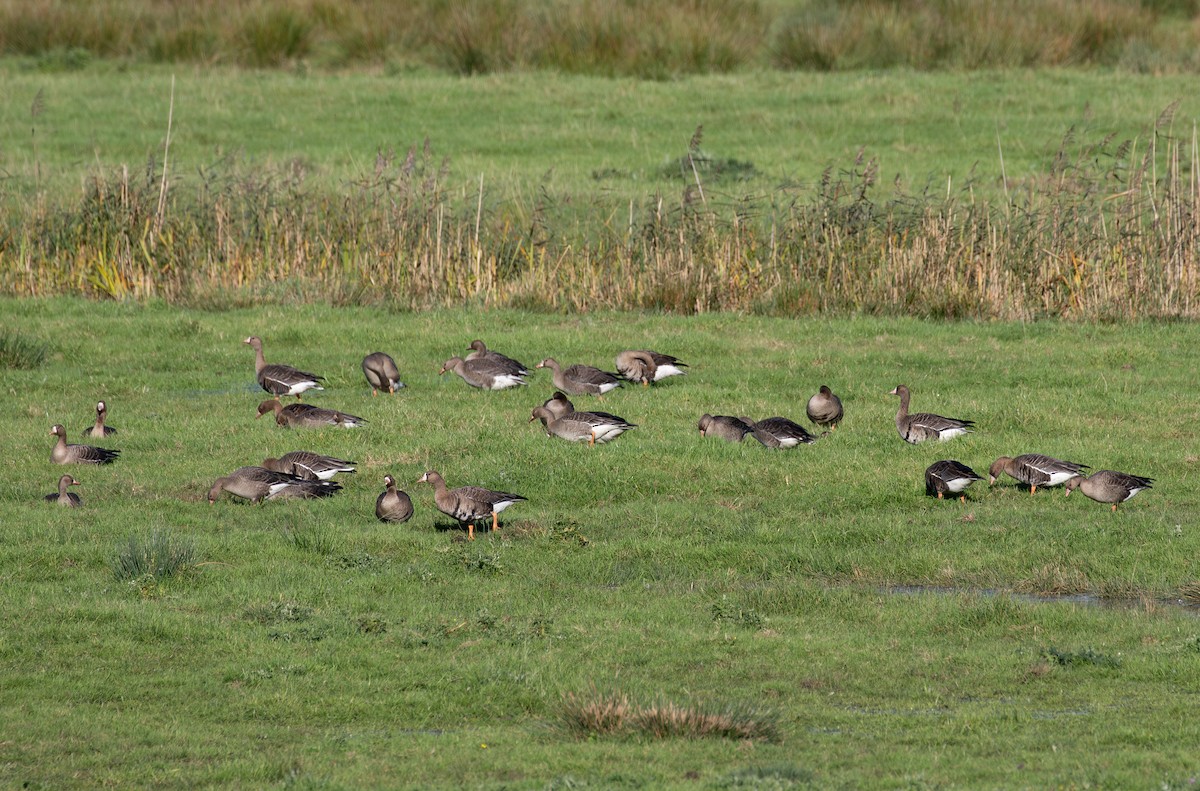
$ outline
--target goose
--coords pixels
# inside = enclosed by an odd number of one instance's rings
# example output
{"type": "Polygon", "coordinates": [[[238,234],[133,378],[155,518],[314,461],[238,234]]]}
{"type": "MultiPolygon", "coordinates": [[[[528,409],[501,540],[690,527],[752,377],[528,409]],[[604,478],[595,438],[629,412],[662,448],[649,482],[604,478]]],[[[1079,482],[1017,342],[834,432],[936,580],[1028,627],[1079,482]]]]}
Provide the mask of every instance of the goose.
{"type": "Polygon", "coordinates": [[[627,350],[619,353],[615,359],[615,366],[618,374],[627,380],[647,386],[651,383],[676,375],[684,375],[688,372],[683,370],[687,365],[675,357],[648,350],[627,350]]]}
{"type": "Polygon", "coordinates": [[[945,441],[972,431],[975,421],[950,418],[928,413],[909,414],[910,390],[904,385],[899,385],[888,394],[900,396],[900,407],[895,420],[897,429],[902,439],[911,444],[916,444],[928,440],[945,441]]]}
{"type": "Polygon", "coordinates": [[[479,359],[486,360],[505,369],[508,373],[526,377],[530,372],[529,368],[522,363],[501,353],[488,349],[484,341],[477,339],[471,342],[468,348],[472,350],[465,358],[468,362],[479,359]]]}
{"type": "Polygon", "coordinates": [[[96,406],[96,419],[95,424],[82,432],[84,437],[102,438],[113,435],[117,433],[117,429],[106,425],[107,407],[105,401],[99,401],[96,406]]]}
{"type": "Polygon", "coordinates": [[[385,491],[377,497],[375,511],[376,517],[383,522],[404,523],[413,515],[413,505],[411,499],[407,493],[397,489],[395,479],[389,474],[384,476],[385,491]]]}
{"type": "Polygon", "coordinates": [[[55,424],[48,433],[57,436],[58,440],[52,450],[51,461],[57,464],[79,463],[94,464],[105,464],[112,463],[118,456],[120,451],[79,444],[67,444],[66,439],[66,429],[60,424],[55,424]]]}
{"type": "Polygon", "coordinates": [[[251,346],[255,352],[255,362],[256,378],[263,390],[277,397],[294,396],[299,400],[302,393],[308,390],[324,390],[320,383],[325,377],[302,371],[291,366],[282,364],[267,364],[264,357],[261,339],[256,336],[245,338],[244,343],[251,346]]]}
{"type": "Polygon", "coordinates": [[[714,416],[706,413],[702,415],[698,423],[699,432],[702,437],[713,436],[729,442],[741,442],[746,434],[753,432],[753,427],[747,420],[737,417],[722,415],[714,416]]]}
{"type": "Polygon", "coordinates": [[[1086,477],[1079,476],[1069,479],[1065,486],[1067,497],[1076,488],[1080,489],[1086,496],[1098,502],[1111,504],[1111,510],[1116,513],[1118,504],[1130,499],[1141,491],[1152,488],[1153,479],[1110,470],[1100,470],[1086,477]]]}
{"type": "Polygon", "coordinates": [[[544,402],[541,406],[547,409],[555,418],[560,417],[575,411],[574,405],[565,394],[560,391],[555,391],[551,398],[544,402]]]}
{"type": "Polygon", "coordinates": [[[1090,468],[1086,465],[1061,460],[1041,454],[1024,454],[1013,458],[1002,456],[997,458],[989,468],[989,485],[994,484],[1000,473],[1005,473],[1022,483],[1030,486],[1030,495],[1034,494],[1038,486],[1046,487],[1062,484],[1082,474],[1082,470],[1090,468]]]}
{"type": "Polygon", "coordinates": [[[474,540],[474,530],[476,523],[491,518],[493,531],[498,530],[498,514],[510,505],[528,499],[519,495],[491,490],[474,486],[466,486],[453,489],[448,489],[442,476],[436,471],[429,470],[417,482],[425,482],[434,486],[434,498],[436,506],[441,512],[455,519],[461,525],[468,526],[468,540],[474,540]]]}
{"type": "Polygon", "coordinates": [[[286,473],[308,480],[329,480],[339,473],[356,473],[355,462],[340,459],[303,450],[288,453],[278,458],[265,458],[261,466],[269,470],[286,473]]]}
{"type": "Polygon", "coordinates": [[[813,395],[808,401],[806,410],[809,420],[816,425],[827,430],[834,430],[843,418],[843,406],[838,396],[834,394],[827,385],[821,385],[818,393],[813,395]]]}
{"type": "Polygon", "coordinates": [[[265,500],[293,498],[314,498],[331,496],[342,488],[341,484],[334,481],[307,480],[282,472],[275,471],[257,466],[243,466],[228,475],[218,478],[209,490],[208,499],[211,506],[224,491],[257,504],[265,500]]]}
{"type": "Polygon", "coordinates": [[[812,444],[817,438],[808,433],[803,427],[787,418],[777,416],[764,419],[753,423],[748,418],[742,418],[742,422],[750,424],[753,435],[765,446],[771,448],[791,448],[801,444],[812,444]]]}
{"type": "Polygon", "coordinates": [[[367,381],[372,388],[372,395],[377,397],[379,389],[384,389],[393,395],[397,389],[405,387],[404,383],[400,381],[397,367],[393,358],[384,352],[374,352],[364,357],[361,366],[367,381]]]}
{"type": "Polygon", "coordinates": [[[81,499],[77,494],[68,491],[68,487],[74,485],[79,485],[79,482],[70,475],[64,475],[60,477],[58,484],[58,492],[46,495],[42,498],[48,502],[55,502],[62,506],[73,507],[77,507],[81,506],[81,499]]]}
{"type": "Polygon", "coordinates": [[[260,403],[256,419],[269,412],[274,412],[277,424],[286,428],[296,427],[303,428],[319,428],[329,426],[345,428],[357,428],[367,423],[366,419],[336,410],[318,407],[308,404],[296,403],[285,406],[277,399],[270,399],[260,403]]]}
{"type": "Polygon", "coordinates": [[[553,385],[559,390],[569,395],[598,395],[606,393],[621,386],[620,380],[613,374],[588,365],[576,364],[563,369],[554,358],[545,358],[535,367],[551,369],[553,385]]]}
{"type": "Polygon", "coordinates": [[[926,495],[935,496],[940,500],[948,493],[959,495],[959,499],[965,503],[965,497],[964,490],[974,482],[983,479],[970,468],[957,460],[943,460],[932,463],[925,471],[925,479],[926,495]]]}
{"type": "Polygon", "coordinates": [[[539,406],[532,411],[531,421],[540,419],[548,436],[556,436],[569,441],[587,441],[590,446],[612,440],[636,426],[617,416],[601,412],[577,412],[572,410],[564,414],[558,415],[546,406],[539,406]]]}
{"type": "Polygon", "coordinates": [[[523,374],[511,372],[506,366],[481,358],[468,361],[456,356],[446,361],[440,370],[439,375],[452,371],[461,377],[468,385],[487,390],[501,390],[526,384],[523,374]]]}

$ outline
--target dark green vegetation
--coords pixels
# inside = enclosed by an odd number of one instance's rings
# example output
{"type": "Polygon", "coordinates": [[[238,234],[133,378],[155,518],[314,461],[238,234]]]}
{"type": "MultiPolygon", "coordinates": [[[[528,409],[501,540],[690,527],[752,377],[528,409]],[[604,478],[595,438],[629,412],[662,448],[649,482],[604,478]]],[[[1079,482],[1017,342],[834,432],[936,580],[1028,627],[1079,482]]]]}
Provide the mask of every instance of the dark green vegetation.
{"type": "Polygon", "coordinates": [[[1200,685],[1200,621],[1188,604],[1200,597],[1195,381],[1200,377],[1200,330],[1189,324],[940,323],[863,317],[847,320],[597,313],[563,318],[515,311],[396,313],[374,308],[280,305],[209,313],[163,305],[56,299],[0,302],[1,323],[47,345],[46,362],[32,369],[0,368],[7,480],[0,492],[0,782],[37,788],[153,787],[824,788],[1046,787],[1189,788],[1199,773],[1194,692],[1200,685]],[[679,355],[692,366],[689,376],[584,401],[640,424],[614,442],[594,448],[548,439],[527,416],[551,392],[543,371],[523,390],[484,394],[436,370],[475,337],[530,364],[544,355],[607,366],[618,349],[644,346],[679,355]],[[935,458],[958,458],[982,473],[994,457],[1030,451],[1155,477],[1155,486],[1113,512],[1077,494],[975,484],[966,505],[923,496],[922,471],[935,458]],[[304,447],[360,462],[344,491],[322,502],[206,503],[209,484],[235,467],[304,447]],[[266,356],[326,375],[328,390],[310,400],[369,418],[364,430],[286,431],[257,420],[250,333],[264,337],[266,356]],[[847,418],[834,435],[789,452],[699,439],[694,425],[701,412],[803,418],[804,400],[824,382],[843,397],[847,418]],[[51,422],[62,421],[77,442],[103,397],[122,458],[103,468],[72,467],[85,507],[69,510],[41,502],[64,469],[49,463],[51,422]],[[468,544],[414,481],[433,466],[453,485],[476,483],[529,497],[503,513],[502,529],[468,544]],[[905,446],[893,427],[897,383],[912,387],[914,408],[977,420],[977,433],[941,446],[905,446]],[[392,353],[408,386],[397,396],[372,399],[357,362],[375,349],[392,353]],[[372,511],[386,472],[403,482],[418,510],[403,526],[380,525],[372,511]],[[115,575],[120,560],[158,544],[181,562],[172,574],[115,575]]]}
{"type": "Polygon", "coordinates": [[[900,3],[883,0],[710,0],[683,3],[666,0],[599,0],[582,4],[568,0],[478,0],[468,3],[433,0],[333,2],[326,0],[270,0],[231,4],[208,0],[184,4],[131,0],[61,0],[50,3],[7,3],[0,6],[0,54],[28,56],[41,69],[78,69],[97,57],[140,61],[273,67],[380,67],[393,71],[427,68],[470,74],[536,69],[605,76],[624,75],[660,79],[682,74],[763,69],[837,70],[904,66],[918,69],[1051,66],[1097,64],[1150,72],[1197,69],[1196,0],[1018,0],[926,0],[900,3]]]}

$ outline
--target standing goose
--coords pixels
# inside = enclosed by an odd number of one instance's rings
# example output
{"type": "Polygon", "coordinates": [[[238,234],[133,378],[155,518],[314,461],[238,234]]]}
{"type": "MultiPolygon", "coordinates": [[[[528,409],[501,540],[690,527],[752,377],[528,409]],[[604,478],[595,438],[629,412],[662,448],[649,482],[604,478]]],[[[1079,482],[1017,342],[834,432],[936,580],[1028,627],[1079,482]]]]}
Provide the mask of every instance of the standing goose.
{"type": "Polygon", "coordinates": [[[456,356],[446,361],[440,370],[439,375],[452,371],[461,377],[468,385],[487,390],[501,390],[526,384],[523,374],[512,372],[509,367],[484,358],[469,360],[456,356]]]}
{"type": "Polygon", "coordinates": [[[688,366],[675,357],[648,350],[627,350],[618,354],[615,359],[615,366],[619,375],[629,381],[647,386],[670,376],[683,375],[688,373],[682,369],[688,366]]]}
{"type": "Polygon", "coordinates": [[[81,499],[77,494],[68,491],[68,487],[74,485],[79,485],[79,482],[70,475],[64,475],[60,477],[58,484],[58,492],[46,495],[42,498],[48,502],[55,502],[62,506],[73,507],[77,507],[81,506],[81,499]]]}
{"type": "Polygon", "coordinates": [[[332,409],[321,408],[308,404],[296,403],[285,406],[277,399],[270,399],[260,403],[256,419],[269,412],[274,412],[278,425],[287,428],[297,427],[302,428],[319,428],[331,426],[346,428],[357,428],[368,422],[363,418],[332,409]]]}
{"type": "Polygon", "coordinates": [[[729,442],[741,442],[746,434],[754,432],[753,426],[745,420],[737,417],[722,415],[714,416],[706,413],[702,415],[698,423],[699,432],[702,437],[716,437],[729,442]]]}
{"type": "Polygon", "coordinates": [[[334,481],[310,480],[256,466],[246,466],[237,469],[228,475],[217,479],[208,492],[208,503],[213,504],[223,491],[257,504],[265,500],[293,498],[314,498],[331,496],[343,487],[334,481]]]}
{"type": "Polygon", "coordinates": [[[972,431],[974,421],[950,418],[928,413],[909,414],[910,390],[904,385],[899,385],[888,394],[900,396],[900,406],[895,420],[897,429],[902,439],[911,444],[916,444],[928,440],[945,441],[972,431]]]}
{"type": "Polygon", "coordinates": [[[79,444],[67,444],[66,439],[66,429],[60,424],[55,424],[48,433],[57,436],[58,440],[52,450],[51,461],[57,464],[79,463],[94,464],[107,464],[113,462],[118,456],[120,451],[79,444]]]}
{"type": "Polygon", "coordinates": [[[530,373],[529,368],[522,363],[501,353],[488,349],[483,340],[476,339],[472,341],[468,348],[472,350],[465,358],[468,362],[481,359],[489,362],[501,368],[505,369],[508,373],[524,377],[530,373]]]}
{"type": "Polygon", "coordinates": [[[498,530],[498,514],[510,505],[528,499],[519,495],[495,491],[473,486],[466,486],[453,489],[448,489],[444,480],[438,472],[430,470],[426,472],[417,482],[428,482],[434,487],[434,497],[437,508],[443,513],[455,519],[460,525],[468,527],[468,539],[473,541],[475,524],[491,517],[493,531],[498,530]]]}
{"type": "Polygon", "coordinates": [[[1013,458],[1002,456],[996,459],[989,468],[989,485],[993,485],[1001,473],[1005,473],[1022,483],[1030,486],[1030,495],[1034,494],[1038,486],[1048,487],[1062,484],[1080,475],[1089,466],[1038,454],[1026,454],[1013,458]]]}
{"type": "Polygon", "coordinates": [[[621,386],[620,380],[613,374],[588,365],[576,364],[563,369],[554,358],[545,358],[535,367],[540,368],[549,368],[552,372],[552,382],[557,389],[569,395],[601,395],[621,386]]]}
{"type": "Polygon", "coordinates": [[[84,437],[102,438],[113,435],[117,433],[117,429],[105,425],[107,413],[107,407],[105,401],[99,401],[96,406],[96,420],[94,425],[82,432],[84,437]]]}
{"type": "Polygon", "coordinates": [[[263,390],[277,397],[294,396],[299,400],[302,393],[310,389],[323,390],[320,382],[325,381],[323,377],[297,369],[291,366],[282,364],[267,364],[264,357],[261,339],[256,336],[245,338],[244,343],[250,345],[255,351],[255,362],[256,378],[263,390]]]}
{"type": "Polygon", "coordinates": [[[1110,470],[1099,470],[1087,477],[1073,477],[1067,481],[1065,487],[1067,496],[1078,487],[1085,495],[1094,501],[1111,504],[1111,510],[1116,513],[1118,504],[1127,501],[1141,491],[1152,488],[1153,479],[1110,470]]]}
{"type": "Polygon", "coordinates": [[[405,387],[404,383],[399,380],[399,374],[394,358],[383,352],[374,352],[363,358],[361,365],[366,379],[372,388],[372,396],[377,396],[380,389],[387,390],[390,394],[394,394],[396,390],[405,387]]]}
{"type": "Polygon", "coordinates": [[[548,436],[556,436],[569,441],[587,441],[590,446],[612,440],[636,426],[617,416],[601,412],[577,412],[573,410],[561,415],[557,414],[549,407],[539,406],[533,410],[530,420],[540,419],[548,436]]]}
{"type": "Polygon", "coordinates": [[[925,472],[925,479],[926,495],[935,496],[940,500],[948,493],[959,495],[959,499],[965,503],[965,489],[976,481],[983,479],[967,466],[956,460],[941,460],[930,465],[925,472]]]}
{"type": "Polygon", "coordinates": [[[384,476],[385,491],[377,497],[375,511],[377,518],[383,522],[402,523],[407,521],[413,514],[413,505],[411,499],[407,493],[397,489],[395,479],[390,474],[384,476]]]}
{"type": "Polygon", "coordinates": [[[843,407],[840,400],[827,385],[821,385],[818,393],[813,395],[808,401],[806,410],[809,420],[816,425],[827,430],[834,430],[843,418],[843,407]]]}
{"type": "Polygon", "coordinates": [[[303,450],[288,453],[278,458],[265,458],[261,466],[269,470],[286,473],[308,480],[329,480],[339,473],[356,473],[355,462],[348,461],[303,450]]]}
{"type": "MultiPolygon", "coordinates": [[[[771,448],[791,448],[801,444],[812,444],[817,438],[808,433],[803,427],[791,420],[783,417],[770,417],[751,424],[752,434],[765,446],[771,448]]],[[[748,419],[742,418],[743,422],[750,423],[748,419]]]]}

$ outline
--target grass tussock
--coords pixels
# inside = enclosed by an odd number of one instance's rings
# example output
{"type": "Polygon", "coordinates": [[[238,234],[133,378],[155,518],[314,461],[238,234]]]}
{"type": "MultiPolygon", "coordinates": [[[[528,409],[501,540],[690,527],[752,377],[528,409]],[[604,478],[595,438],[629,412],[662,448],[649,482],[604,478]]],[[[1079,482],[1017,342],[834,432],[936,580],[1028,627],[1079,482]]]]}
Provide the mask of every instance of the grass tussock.
{"type": "Polygon", "coordinates": [[[598,736],[633,736],[658,740],[672,738],[724,738],[742,740],[777,742],[781,737],[778,721],[773,713],[749,705],[733,706],[716,709],[680,704],[664,700],[646,705],[635,704],[624,693],[605,693],[593,689],[585,694],[568,693],[563,700],[561,718],[566,728],[580,739],[598,736]]]}
{"type": "Polygon", "coordinates": [[[149,579],[159,582],[179,575],[195,565],[195,547],[190,541],[176,536],[169,530],[157,530],[147,535],[130,535],[119,551],[112,564],[112,571],[115,578],[121,582],[149,579]]]}
{"type": "Polygon", "coordinates": [[[45,361],[48,351],[47,344],[37,339],[16,331],[0,328],[0,369],[33,369],[41,366],[45,361]]]}
{"type": "Polygon", "coordinates": [[[231,4],[207,0],[184,4],[131,0],[99,0],[89,3],[0,3],[0,51],[32,57],[40,68],[76,68],[94,57],[178,63],[229,63],[256,68],[292,67],[310,63],[332,67],[370,65],[400,68],[423,66],[470,74],[546,68],[569,73],[665,78],[679,74],[770,68],[840,70],[901,66],[918,69],[1053,66],[1084,64],[1117,65],[1145,71],[1196,70],[1200,29],[1186,23],[1198,13],[1196,0],[1064,0],[1004,2],[997,0],[931,0],[909,3],[863,0],[850,3],[822,0],[800,4],[713,0],[697,4],[662,0],[600,0],[586,4],[562,0],[483,0],[467,3],[419,0],[403,3],[367,0],[348,5],[319,0],[269,0],[231,4]]]}
{"type": "Polygon", "coordinates": [[[458,185],[428,142],[401,158],[380,152],[373,167],[340,196],[310,188],[301,165],[268,172],[231,161],[204,174],[202,185],[180,179],[167,190],[153,162],[146,179],[95,174],[78,200],[22,202],[5,214],[0,233],[0,293],[25,297],[75,293],[122,300],[156,298],[192,306],[318,301],[340,304],[382,303],[397,310],[476,304],[553,311],[647,309],[686,314],[725,310],[789,316],[809,312],[1023,320],[1049,316],[1101,320],[1200,316],[1200,182],[1200,145],[1170,136],[1173,107],[1164,112],[1144,142],[1065,138],[1046,174],[1004,186],[1004,201],[978,200],[970,181],[956,190],[879,185],[875,162],[862,155],[845,169],[828,169],[815,184],[737,196],[726,183],[706,181],[698,129],[682,162],[679,192],[613,207],[601,196],[496,196],[478,186],[458,185]]]}

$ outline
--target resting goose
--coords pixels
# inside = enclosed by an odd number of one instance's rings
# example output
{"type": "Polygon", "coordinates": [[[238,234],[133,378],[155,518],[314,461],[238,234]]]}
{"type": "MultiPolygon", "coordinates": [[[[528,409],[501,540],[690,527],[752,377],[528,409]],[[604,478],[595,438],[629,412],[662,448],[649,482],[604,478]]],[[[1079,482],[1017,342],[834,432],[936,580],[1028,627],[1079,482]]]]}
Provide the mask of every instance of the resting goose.
{"type": "Polygon", "coordinates": [[[383,522],[402,523],[407,521],[413,514],[413,505],[411,499],[407,493],[397,489],[395,479],[390,474],[384,476],[385,491],[377,497],[375,511],[377,518],[383,522]]]}
{"type": "Polygon", "coordinates": [[[285,473],[308,480],[329,480],[339,473],[356,473],[355,462],[348,461],[303,450],[288,453],[278,458],[265,458],[261,466],[269,470],[285,473]]]}
{"type": "Polygon", "coordinates": [[[310,389],[317,390],[324,390],[320,384],[325,378],[282,364],[267,364],[264,357],[261,339],[256,336],[245,338],[244,343],[250,345],[255,351],[255,362],[256,378],[263,390],[277,397],[294,396],[299,400],[302,393],[310,389]]]}
{"type": "Polygon", "coordinates": [[[373,397],[378,395],[378,391],[382,389],[394,394],[396,390],[405,387],[404,383],[399,380],[399,374],[394,358],[383,352],[374,352],[363,358],[361,365],[366,379],[372,388],[373,397]]]}
{"type": "Polygon", "coordinates": [[[491,490],[474,486],[466,486],[453,489],[448,489],[442,476],[437,472],[432,470],[426,472],[417,482],[426,482],[434,486],[434,498],[436,506],[441,512],[455,519],[461,526],[465,525],[468,529],[468,539],[473,541],[475,524],[491,517],[491,528],[494,531],[498,529],[498,514],[510,505],[528,499],[519,495],[491,490]]]}
{"type": "Polygon", "coordinates": [[[479,358],[469,361],[457,356],[445,361],[438,375],[451,371],[461,377],[468,385],[487,390],[501,390],[527,384],[522,374],[514,373],[507,367],[487,359],[479,358]]]}
{"type": "Polygon", "coordinates": [[[526,365],[501,353],[488,349],[483,340],[476,339],[472,341],[468,348],[472,350],[465,358],[468,362],[482,359],[504,369],[509,373],[521,376],[526,376],[531,372],[526,365]]]}
{"type": "Polygon", "coordinates": [[[754,429],[750,422],[738,417],[722,415],[714,416],[706,413],[702,415],[698,423],[699,432],[702,437],[716,437],[729,442],[741,442],[746,434],[752,433],[754,429]]]}
{"type": "Polygon", "coordinates": [[[1038,454],[1024,454],[1014,458],[1003,456],[996,459],[989,468],[989,485],[993,485],[1000,474],[1004,473],[1024,484],[1029,485],[1031,495],[1035,493],[1038,486],[1048,487],[1062,484],[1080,475],[1089,466],[1038,454]]]}
{"type": "Polygon", "coordinates": [[[68,491],[68,487],[74,485],[79,485],[79,482],[70,475],[64,475],[60,477],[58,484],[58,492],[46,495],[42,498],[48,502],[55,502],[62,506],[73,507],[77,507],[81,506],[81,499],[77,494],[68,491]]]}
{"type": "Polygon", "coordinates": [[[535,367],[551,369],[553,385],[559,390],[569,395],[598,395],[606,393],[621,386],[621,382],[615,375],[587,365],[576,364],[563,369],[554,358],[545,358],[535,367]]]}
{"type": "Polygon", "coordinates": [[[777,416],[768,418],[752,423],[746,418],[742,418],[743,422],[750,423],[753,435],[765,446],[771,448],[791,448],[801,444],[812,444],[817,438],[808,433],[803,427],[787,418],[777,416]]]}
{"type": "Polygon", "coordinates": [[[964,490],[974,482],[983,479],[969,467],[956,460],[941,460],[930,465],[925,472],[925,480],[926,494],[930,496],[936,496],[940,501],[947,493],[959,495],[959,499],[965,503],[965,497],[964,490]]]}
{"type": "Polygon", "coordinates": [[[683,375],[688,373],[682,369],[688,366],[675,357],[648,350],[627,350],[618,354],[615,359],[616,372],[629,381],[648,386],[650,383],[660,381],[670,376],[683,375]]]}
{"type": "Polygon", "coordinates": [[[575,411],[574,405],[565,394],[560,391],[556,391],[551,398],[543,403],[542,407],[546,408],[555,418],[559,417],[575,411]]]}
{"type": "Polygon", "coordinates": [[[556,436],[569,441],[587,441],[590,446],[612,440],[636,426],[617,416],[602,412],[577,412],[572,410],[560,415],[547,406],[539,406],[532,411],[531,421],[540,419],[548,436],[556,436]]]}
{"type": "Polygon", "coordinates": [[[101,438],[113,435],[117,433],[117,429],[105,425],[107,413],[107,407],[105,401],[99,401],[96,406],[96,420],[94,425],[81,433],[86,437],[101,438]]]}
{"type": "Polygon", "coordinates": [[[813,395],[808,401],[806,410],[809,420],[816,425],[828,430],[834,430],[843,418],[843,407],[840,400],[827,385],[821,385],[818,393],[813,395]]]}
{"type": "Polygon", "coordinates": [[[910,390],[904,385],[899,385],[888,394],[900,396],[900,407],[895,420],[897,429],[902,439],[911,444],[916,444],[928,440],[945,441],[972,431],[974,421],[950,418],[928,413],[909,414],[910,390]]]}
{"type": "Polygon", "coordinates": [[[237,469],[228,475],[217,479],[208,492],[208,503],[213,504],[223,491],[257,504],[265,500],[293,498],[314,498],[331,496],[342,488],[341,484],[333,481],[307,480],[285,473],[256,466],[246,466],[237,469]]]}
{"type": "Polygon", "coordinates": [[[85,464],[107,464],[113,462],[118,456],[120,451],[79,444],[67,444],[66,439],[66,429],[60,424],[55,424],[48,433],[57,436],[58,440],[52,450],[51,457],[52,462],[58,464],[78,463],[85,464]]]}
{"type": "Polygon", "coordinates": [[[346,428],[356,428],[368,422],[363,418],[336,410],[318,407],[308,404],[296,403],[285,406],[276,398],[260,402],[256,419],[269,412],[274,412],[278,425],[287,428],[297,427],[302,428],[320,428],[330,426],[346,428]]]}
{"type": "Polygon", "coordinates": [[[1077,488],[1094,501],[1111,504],[1111,510],[1116,513],[1118,504],[1127,501],[1141,491],[1152,488],[1153,479],[1110,470],[1100,470],[1086,477],[1077,476],[1067,480],[1065,488],[1068,496],[1077,488]]]}

